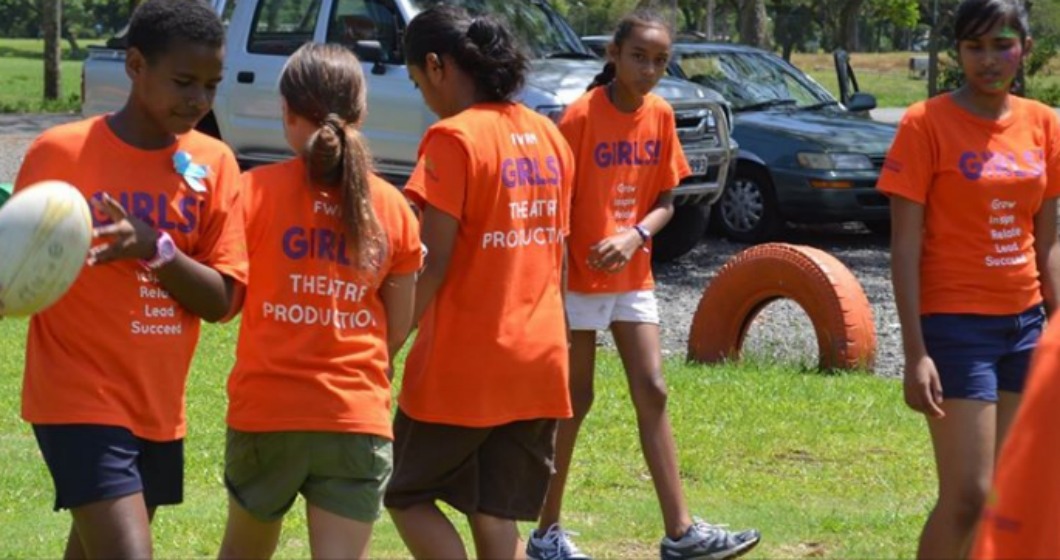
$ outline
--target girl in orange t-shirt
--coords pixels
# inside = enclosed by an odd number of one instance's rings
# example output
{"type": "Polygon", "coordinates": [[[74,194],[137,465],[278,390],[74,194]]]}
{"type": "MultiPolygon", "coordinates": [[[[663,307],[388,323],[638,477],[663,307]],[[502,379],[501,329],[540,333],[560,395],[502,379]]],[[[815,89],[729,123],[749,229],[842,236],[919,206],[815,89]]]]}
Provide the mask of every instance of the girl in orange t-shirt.
{"type": "Polygon", "coordinates": [[[1054,310],[1060,290],[1060,246],[1057,241],[1057,198],[1060,194],[1060,127],[1051,107],[1010,94],[1011,85],[1030,46],[1026,13],[1018,0],[964,0],[957,9],[954,36],[965,84],[955,91],[910,106],[903,118],[877,184],[880,190],[890,195],[893,227],[892,275],[905,352],[904,393],[907,405],[926,416],[934,447],[940,494],[920,536],[918,556],[958,558],[966,551],[993,474],[995,456],[1019,405],[1031,357],[1041,333],[1047,309],[1054,310]]]}
{"type": "Polygon", "coordinates": [[[637,417],[642,448],[662,510],[665,534],[660,544],[663,558],[729,558],[744,554],[761,539],[757,530],[731,532],[692,517],[685,502],[678,469],[675,445],[666,410],[666,388],[663,380],[658,313],[651,270],[650,238],[665,226],[673,214],[672,189],[690,172],[678,139],[672,107],[651,91],[664,74],[671,55],[671,32],[662,20],[647,12],[637,12],[621,20],[608,51],[609,62],[581,98],[568,107],[559,126],[574,151],[577,163],[569,242],[567,312],[572,333],[570,391],[575,418],[561,422],[557,438],[556,471],[538,528],[530,537],[526,554],[531,558],[584,558],[559,525],[562,498],[579,429],[593,402],[593,381],[597,330],[610,329],[623,360],[637,417]]]}
{"type": "Polygon", "coordinates": [[[16,192],[44,180],[62,180],[76,186],[92,204],[94,235],[104,241],[93,247],[88,262],[63,298],[31,317],[28,332],[22,393],[22,417],[31,424],[55,490],[54,509],[69,509],[73,524],[63,535],[66,558],[149,558],[152,553],[151,519],[158,519],[158,507],[182,503],[184,492],[185,387],[202,320],[219,321],[230,311],[234,287],[246,281],[243,230],[237,209],[240,182],[238,165],[229,147],[193,128],[210,110],[223,67],[225,38],[223,23],[208,3],[197,0],[148,0],[137,7],[130,20],[124,68],[130,80],[130,92],[121,110],[50,128],[30,145],[15,182],[16,192]]]}
{"type": "Polygon", "coordinates": [[[464,10],[444,5],[425,10],[411,21],[404,36],[409,72],[431,110],[441,118],[422,138],[419,163],[404,192],[422,209],[422,239],[428,250],[425,267],[417,282],[416,314],[418,333],[406,361],[395,423],[395,469],[384,500],[404,541],[415,557],[466,558],[462,539],[436,504],[441,499],[468,517],[479,558],[516,557],[521,547],[516,521],[537,519],[551,475],[556,420],[571,415],[567,389],[567,341],[562,300],[562,269],[573,169],[571,152],[558,129],[547,118],[512,100],[523,84],[529,63],[504,25],[489,17],[471,18],[464,10]]]}
{"type": "Polygon", "coordinates": [[[422,258],[417,223],[399,190],[374,175],[366,143],[357,129],[366,111],[366,89],[360,63],[350,50],[338,45],[305,44],[288,59],[280,79],[285,135],[290,147],[299,155],[285,162],[259,167],[246,174],[242,202],[245,222],[250,276],[244,296],[236,362],[229,378],[225,480],[230,496],[228,520],[220,557],[265,558],[274,554],[284,517],[300,493],[306,498],[310,548],[313,557],[366,557],[374,520],[382,513],[382,492],[391,472],[390,361],[411,329],[414,280],[422,258]]]}

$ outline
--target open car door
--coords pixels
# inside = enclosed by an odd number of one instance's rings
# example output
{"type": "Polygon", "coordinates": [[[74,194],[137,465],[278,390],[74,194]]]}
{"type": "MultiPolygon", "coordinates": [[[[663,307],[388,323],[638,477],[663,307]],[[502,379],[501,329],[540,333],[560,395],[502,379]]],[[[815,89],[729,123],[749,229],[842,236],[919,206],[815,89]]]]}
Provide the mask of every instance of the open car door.
{"type": "Polygon", "coordinates": [[[848,111],[868,118],[870,110],[876,108],[877,100],[873,95],[861,92],[853,69],[850,63],[849,53],[842,49],[838,49],[833,52],[833,58],[836,71],[839,91],[839,101],[848,111]]]}

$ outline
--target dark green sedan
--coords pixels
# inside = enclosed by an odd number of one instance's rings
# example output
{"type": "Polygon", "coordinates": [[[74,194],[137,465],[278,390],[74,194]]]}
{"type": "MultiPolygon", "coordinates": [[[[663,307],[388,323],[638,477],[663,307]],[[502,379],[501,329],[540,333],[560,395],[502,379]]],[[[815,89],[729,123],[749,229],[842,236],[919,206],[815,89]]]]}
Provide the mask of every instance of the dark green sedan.
{"type": "MultiPolygon", "coordinates": [[[[889,230],[889,201],[874,188],[885,155],[895,135],[896,126],[870,120],[864,115],[877,104],[873,95],[855,92],[844,106],[809,76],[773,53],[746,46],[681,40],[676,43],[670,73],[716,90],[730,102],[735,121],[732,135],[740,147],[735,171],[719,202],[714,205],[713,222],[731,239],[754,243],[775,237],[787,223],[819,223],[861,221],[876,232],[889,230]]],[[[603,52],[609,37],[586,37],[583,42],[598,52],[603,52]]]]}

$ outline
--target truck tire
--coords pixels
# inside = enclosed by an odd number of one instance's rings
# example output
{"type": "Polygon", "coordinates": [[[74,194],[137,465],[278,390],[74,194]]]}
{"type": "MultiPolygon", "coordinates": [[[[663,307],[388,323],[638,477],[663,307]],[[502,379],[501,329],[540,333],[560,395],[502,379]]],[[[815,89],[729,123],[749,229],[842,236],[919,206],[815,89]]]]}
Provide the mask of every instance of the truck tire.
{"type": "Polygon", "coordinates": [[[746,243],[758,243],[771,240],[783,229],[784,223],[781,217],[773,183],[766,169],[756,164],[741,161],[737,165],[733,179],[724,191],[719,201],[714,204],[714,219],[723,235],[734,241],[746,243]]]}
{"type": "Polygon", "coordinates": [[[744,250],[725,264],[705,291],[694,315],[688,341],[688,359],[696,362],[711,363],[738,358],[746,335],[753,320],[764,307],[775,300],[786,298],[794,301],[806,312],[814,327],[819,349],[819,369],[824,370],[872,370],[876,352],[876,335],[872,309],[860,284],[849,269],[833,256],[817,248],[779,243],[768,243],[744,250]]]}
{"type": "Polygon", "coordinates": [[[703,238],[709,224],[710,212],[710,207],[700,203],[675,206],[673,216],[669,222],[654,238],[652,242],[652,260],[656,262],[668,262],[683,256],[696,247],[703,238]]]}

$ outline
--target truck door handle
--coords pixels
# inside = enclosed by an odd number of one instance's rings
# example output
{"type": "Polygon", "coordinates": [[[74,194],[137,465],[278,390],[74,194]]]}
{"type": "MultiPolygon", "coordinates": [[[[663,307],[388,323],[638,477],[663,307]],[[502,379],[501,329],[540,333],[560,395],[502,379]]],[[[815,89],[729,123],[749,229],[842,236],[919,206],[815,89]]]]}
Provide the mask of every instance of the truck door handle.
{"type": "Polygon", "coordinates": [[[255,79],[255,73],[247,71],[241,71],[237,73],[237,83],[249,84],[253,83],[255,79]]]}

